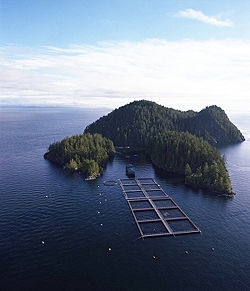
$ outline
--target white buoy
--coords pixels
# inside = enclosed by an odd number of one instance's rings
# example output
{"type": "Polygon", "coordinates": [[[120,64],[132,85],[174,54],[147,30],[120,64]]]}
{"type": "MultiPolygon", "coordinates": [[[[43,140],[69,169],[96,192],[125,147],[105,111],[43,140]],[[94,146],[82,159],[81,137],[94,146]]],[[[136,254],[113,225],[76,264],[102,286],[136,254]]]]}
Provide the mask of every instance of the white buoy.
{"type": "Polygon", "coordinates": [[[44,197],[48,198],[48,195],[47,195],[44,197]]]}
{"type": "Polygon", "coordinates": [[[43,242],[42,240],[42,244],[45,244],[44,240],[43,242]]]}
{"type": "Polygon", "coordinates": [[[111,251],[113,249],[110,248],[107,250],[111,251]]]}

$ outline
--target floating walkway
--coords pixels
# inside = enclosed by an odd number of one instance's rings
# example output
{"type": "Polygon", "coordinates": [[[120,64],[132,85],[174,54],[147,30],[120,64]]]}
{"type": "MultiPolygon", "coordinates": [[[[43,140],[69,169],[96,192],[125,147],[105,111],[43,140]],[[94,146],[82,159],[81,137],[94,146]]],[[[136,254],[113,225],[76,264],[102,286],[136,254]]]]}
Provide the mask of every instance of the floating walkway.
{"type": "Polygon", "coordinates": [[[152,178],[140,178],[136,179],[130,178],[118,180],[136,223],[142,238],[165,236],[171,236],[187,234],[193,234],[201,232],[195,224],[190,219],[173,200],[170,196],[168,196],[156,181],[152,178]]]}

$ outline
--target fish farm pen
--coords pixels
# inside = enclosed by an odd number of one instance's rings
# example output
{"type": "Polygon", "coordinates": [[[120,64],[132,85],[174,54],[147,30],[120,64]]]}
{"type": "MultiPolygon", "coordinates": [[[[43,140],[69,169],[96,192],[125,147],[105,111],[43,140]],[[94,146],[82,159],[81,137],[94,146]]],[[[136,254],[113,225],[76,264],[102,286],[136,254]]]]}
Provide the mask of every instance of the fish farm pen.
{"type": "Polygon", "coordinates": [[[119,179],[118,181],[132,213],[142,238],[149,238],[163,236],[171,236],[189,234],[196,234],[201,232],[199,229],[183,211],[174,201],[160,186],[153,178],[128,178],[124,179],[119,179]]]}

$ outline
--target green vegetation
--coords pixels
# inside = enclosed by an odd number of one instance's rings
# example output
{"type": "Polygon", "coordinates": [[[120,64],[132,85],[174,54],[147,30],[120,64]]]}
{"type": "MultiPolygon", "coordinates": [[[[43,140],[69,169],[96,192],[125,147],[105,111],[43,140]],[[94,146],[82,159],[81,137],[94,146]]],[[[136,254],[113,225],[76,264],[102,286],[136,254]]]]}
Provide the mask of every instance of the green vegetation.
{"type": "Polygon", "coordinates": [[[233,194],[231,183],[224,161],[219,152],[211,145],[228,144],[243,141],[244,137],[236,126],[232,124],[223,110],[216,106],[210,106],[198,112],[190,111],[184,112],[161,106],[153,102],[145,101],[135,101],[112,112],[86,127],[84,134],[65,138],[60,142],[53,143],[49,146],[49,150],[43,157],[61,166],[68,172],[80,171],[84,176],[91,178],[97,177],[103,169],[108,159],[114,155],[115,151],[113,141],[117,147],[123,147],[118,149],[122,153],[132,153],[137,151],[144,152],[150,157],[153,164],[159,168],[172,173],[176,173],[185,176],[185,184],[198,188],[203,188],[222,193],[233,194]]]}
{"type": "Polygon", "coordinates": [[[106,137],[110,138],[116,146],[126,146],[147,147],[154,138],[160,133],[168,131],[188,132],[206,140],[212,145],[229,144],[243,141],[244,137],[234,124],[232,124],[223,110],[216,106],[211,106],[206,108],[199,112],[189,111],[185,112],[164,107],[152,102],[151,101],[136,101],[115,110],[85,128],[85,132],[94,133],[99,133],[106,137]]]}
{"type": "Polygon", "coordinates": [[[91,134],[87,133],[80,135],[75,135],[71,137],[67,137],[60,142],[55,142],[49,146],[49,151],[43,156],[47,159],[54,163],[64,167],[65,171],[72,172],[79,171],[85,176],[90,178],[94,178],[98,176],[103,169],[108,159],[110,159],[115,154],[115,149],[112,141],[108,139],[103,137],[99,134],[91,134]]]}
{"type": "Polygon", "coordinates": [[[199,112],[190,111],[184,112],[161,106],[153,102],[144,101],[136,101],[115,110],[86,127],[85,133],[100,133],[104,136],[111,139],[117,147],[127,147],[144,149],[153,162],[158,168],[185,176],[185,183],[194,187],[210,189],[210,190],[229,194],[233,195],[230,179],[224,161],[221,157],[219,152],[210,145],[217,145],[234,143],[243,141],[244,137],[234,124],[232,124],[223,110],[216,106],[211,106],[204,109],[199,112]]]}
{"type": "Polygon", "coordinates": [[[231,183],[224,161],[219,152],[219,151],[214,148],[207,142],[202,139],[190,134],[170,131],[154,139],[153,146],[150,151],[151,160],[157,167],[166,171],[180,174],[185,176],[185,184],[198,188],[202,188],[233,195],[231,183]]]}

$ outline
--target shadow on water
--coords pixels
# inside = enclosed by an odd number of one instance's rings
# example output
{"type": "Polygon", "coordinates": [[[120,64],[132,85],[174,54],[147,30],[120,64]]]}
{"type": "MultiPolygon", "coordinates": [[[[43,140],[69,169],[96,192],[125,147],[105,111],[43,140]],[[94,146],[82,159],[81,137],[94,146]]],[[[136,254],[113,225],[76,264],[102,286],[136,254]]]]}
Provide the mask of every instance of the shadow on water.
{"type": "Polygon", "coordinates": [[[158,168],[152,164],[152,166],[155,172],[156,176],[160,178],[161,179],[165,179],[169,182],[173,184],[179,185],[183,185],[184,183],[184,177],[181,175],[168,172],[162,170],[158,168]]]}

